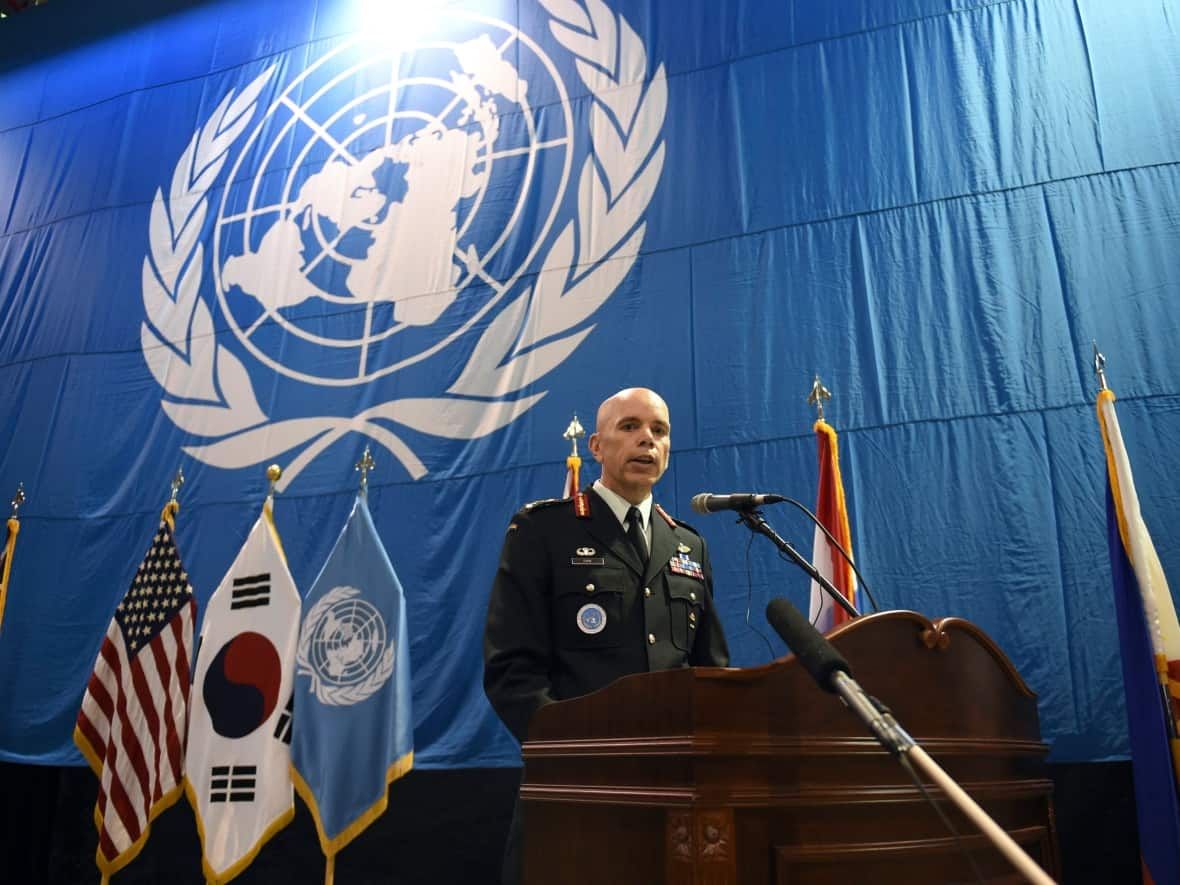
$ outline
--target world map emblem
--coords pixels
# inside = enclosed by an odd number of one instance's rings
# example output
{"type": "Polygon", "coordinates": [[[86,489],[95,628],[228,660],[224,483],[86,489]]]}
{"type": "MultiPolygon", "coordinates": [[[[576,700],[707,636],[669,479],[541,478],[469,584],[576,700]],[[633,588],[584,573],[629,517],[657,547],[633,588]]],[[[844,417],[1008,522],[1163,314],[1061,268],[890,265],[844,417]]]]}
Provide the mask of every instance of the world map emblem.
{"type": "Polygon", "coordinates": [[[333,706],[345,706],[359,703],[377,691],[387,682],[395,667],[396,655],[395,643],[380,612],[361,596],[357,587],[334,587],[309,610],[301,629],[296,658],[298,675],[310,675],[310,689],[321,703],[333,706]]]}
{"type": "Polygon", "coordinates": [[[510,23],[474,14],[443,12],[409,44],[363,35],[328,48],[280,83],[275,67],[262,70],[245,87],[224,96],[181,154],[171,182],[153,200],[143,279],[142,349],[169,418],[193,439],[184,451],[215,468],[241,468],[288,455],[280,489],[346,433],[361,433],[389,450],[415,479],[429,470],[404,437],[473,440],[510,424],[546,395],[543,378],[564,362],[594,329],[593,317],[631,270],[644,238],[643,217],[663,170],[666,85],[662,66],[649,75],[646,48],[629,23],[599,0],[541,2],[549,38],[542,42],[510,23]],[[576,72],[575,86],[588,113],[578,113],[562,72],[576,72]]]}

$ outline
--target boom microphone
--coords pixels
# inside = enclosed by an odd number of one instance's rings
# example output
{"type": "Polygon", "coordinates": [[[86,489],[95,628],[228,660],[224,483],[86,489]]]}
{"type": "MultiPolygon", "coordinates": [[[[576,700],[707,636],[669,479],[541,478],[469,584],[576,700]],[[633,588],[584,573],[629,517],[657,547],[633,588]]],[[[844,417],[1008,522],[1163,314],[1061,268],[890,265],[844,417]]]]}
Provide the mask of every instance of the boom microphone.
{"type": "Polygon", "coordinates": [[[787,500],[784,496],[772,494],[765,494],[745,493],[722,495],[707,493],[701,493],[694,496],[691,500],[692,509],[696,512],[704,514],[728,510],[744,511],[766,504],[778,503],[787,500]]]}
{"type": "Polygon", "coordinates": [[[800,663],[822,689],[837,694],[836,673],[850,674],[850,666],[832,644],[826,640],[801,612],[786,598],[774,598],[768,604],[766,610],[767,621],[797,657],[800,663]]]}

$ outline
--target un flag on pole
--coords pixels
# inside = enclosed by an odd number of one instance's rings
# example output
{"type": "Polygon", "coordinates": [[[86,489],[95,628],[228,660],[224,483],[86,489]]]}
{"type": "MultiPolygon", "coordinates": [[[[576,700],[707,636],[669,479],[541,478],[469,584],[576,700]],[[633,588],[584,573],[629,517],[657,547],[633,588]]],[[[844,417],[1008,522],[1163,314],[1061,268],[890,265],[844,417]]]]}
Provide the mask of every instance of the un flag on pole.
{"type": "Polygon", "coordinates": [[[376,532],[363,492],[306,599],[298,647],[291,754],[296,787],[314,816],[322,849],[331,866],[334,856],[385,811],[388,784],[410,770],[414,761],[409,646],[403,589],[376,532]]]}

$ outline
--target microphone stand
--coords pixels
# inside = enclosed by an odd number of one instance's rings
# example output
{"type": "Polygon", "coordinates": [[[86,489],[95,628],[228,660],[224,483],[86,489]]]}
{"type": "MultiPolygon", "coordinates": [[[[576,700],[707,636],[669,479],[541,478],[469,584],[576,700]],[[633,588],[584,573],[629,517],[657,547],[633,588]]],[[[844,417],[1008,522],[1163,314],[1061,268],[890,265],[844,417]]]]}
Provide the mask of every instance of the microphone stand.
{"type": "Polygon", "coordinates": [[[1017,869],[1027,880],[1038,885],[1053,885],[1053,881],[1032,859],[925,751],[898,723],[887,708],[866,692],[853,677],[848,663],[839,652],[787,598],[771,600],[767,607],[767,620],[793,652],[799,664],[816,682],[821,689],[837,694],[848,709],[858,717],[888,753],[899,761],[924,794],[925,790],[910,763],[914,762],[1017,869]]]}
{"type": "Polygon", "coordinates": [[[831,676],[832,689],[839,695],[846,705],[868,728],[887,751],[896,758],[912,760],[947,796],[960,810],[992,843],[1027,880],[1038,885],[1054,885],[1054,881],[1036,863],[925,751],[876,700],[866,693],[856,680],[841,670],[835,670],[831,676]]]}
{"type": "Polygon", "coordinates": [[[753,508],[737,510],[739,520],[753,532],[767,537],[780,551],[784,553],[812,578],[834,600],[853,618],[861,615],[854,605],[841,593],[808,561],[799,553],[768,524],[760,511],[753,508]]]}

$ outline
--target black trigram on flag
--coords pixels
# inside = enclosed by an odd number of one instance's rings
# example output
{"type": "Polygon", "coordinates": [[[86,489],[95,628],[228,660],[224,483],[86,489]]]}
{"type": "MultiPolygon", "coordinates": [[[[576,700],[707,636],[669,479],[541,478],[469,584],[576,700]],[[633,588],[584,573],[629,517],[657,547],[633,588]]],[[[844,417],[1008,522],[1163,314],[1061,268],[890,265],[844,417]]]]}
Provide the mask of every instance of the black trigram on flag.
{"type": "Polygon", "coordinates": [[[255,794],[257,767],[252,765],[234,765],[232,766],[213,766],[211,770],[210,791],[210,802],[253,802],[255,794]]]}
{"type": "Polygon", "coordinates": [[[270,600],[270,573],[260,574],[233,579],[230,610],[264,606],[268,605],[270,600]]]}
{"type": "Polygon", "coordinates": [[[293,714],[293,691],[284,709],[278,720],[273,734],[274,738],[289,745],[291,741],[291,725],[293,714]]]}

